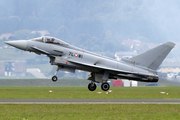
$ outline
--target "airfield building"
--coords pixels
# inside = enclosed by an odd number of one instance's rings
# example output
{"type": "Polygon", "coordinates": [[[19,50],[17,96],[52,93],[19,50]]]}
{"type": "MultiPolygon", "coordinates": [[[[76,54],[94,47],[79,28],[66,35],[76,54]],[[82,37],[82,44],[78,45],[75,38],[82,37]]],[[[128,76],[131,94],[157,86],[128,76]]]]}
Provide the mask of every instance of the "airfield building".
{"type": "Polygon", "coordinates": [[[4,76],[5,74],[5,62],[4,61],[0,61],[0,76],[4,76]]]}
{"type": "Polygon", "coordinates": [[[26,61],[9,60],[5,61],[0,61],[0,76],[25,76],[26,70],[26,61]]]}

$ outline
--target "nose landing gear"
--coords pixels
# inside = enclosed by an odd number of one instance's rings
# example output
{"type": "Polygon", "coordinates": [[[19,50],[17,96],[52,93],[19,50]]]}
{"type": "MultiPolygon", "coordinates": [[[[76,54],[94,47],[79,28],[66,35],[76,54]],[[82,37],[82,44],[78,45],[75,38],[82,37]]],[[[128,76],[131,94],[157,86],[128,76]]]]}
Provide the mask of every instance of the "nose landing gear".
{"type": "Polygon", "coordinates": [[[53,82],[56,82],[58,80],[57,76],[53,76],[52,79],[53,82]]]}
{"type": "Polygon", "coordinates": [[[56,70],[55,74],[52,78],[52,81],[55,82],[58,80],[57,75],[56,77],[58,70],[59,72],[60,66],[58,66],[56,70]]]}

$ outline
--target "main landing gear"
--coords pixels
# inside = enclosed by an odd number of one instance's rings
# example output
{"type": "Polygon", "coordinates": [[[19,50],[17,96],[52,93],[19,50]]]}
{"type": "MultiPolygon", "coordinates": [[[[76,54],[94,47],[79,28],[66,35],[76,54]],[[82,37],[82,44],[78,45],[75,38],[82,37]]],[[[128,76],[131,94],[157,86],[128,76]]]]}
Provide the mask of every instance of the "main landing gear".
{"type": "Polygon", "coordinates": [[[106,82],[101,84],[101,89],[104,91],[108,91],[110,87],[110,85],[106,82]]]}
{"type": "Polygon", "coordinates": [[[52,81],[55,82],[58,80],[57,75],[56,77],[58,70],[59,72],[60,67],[58,65],[58,69],[57,67],[55,74],[52,78],[52,81]]]}
{"type": "Polygon", "coordinates": [[[97,87],[95,83],[93,82],[92,82],[88,84],[88,88],[91,92],[92,91],[96,90],[96,86],[97,87]]]}
{"type": "MultiPolygon", "coordinates": [[[[105,82],[101,84],[101,89],[104,91],[108,91],[110,87],[109,83],[105,82]]],[[[88,88],[91,92],[92,91],[96,90],[96,86],[97,87],[95,83],[93,82],[92,82],[88,84],[88,88]]]]}

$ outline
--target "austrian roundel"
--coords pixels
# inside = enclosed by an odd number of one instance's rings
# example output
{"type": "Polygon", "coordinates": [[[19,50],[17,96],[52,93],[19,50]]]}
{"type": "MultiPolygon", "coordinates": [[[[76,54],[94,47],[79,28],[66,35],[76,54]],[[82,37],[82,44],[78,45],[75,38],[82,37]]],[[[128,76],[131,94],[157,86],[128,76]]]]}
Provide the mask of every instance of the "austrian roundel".
{"type": "Polygon", "coordinates": [[[78,57],[78,54],[76,53],[73,55],[76,57],[78,57]]]}

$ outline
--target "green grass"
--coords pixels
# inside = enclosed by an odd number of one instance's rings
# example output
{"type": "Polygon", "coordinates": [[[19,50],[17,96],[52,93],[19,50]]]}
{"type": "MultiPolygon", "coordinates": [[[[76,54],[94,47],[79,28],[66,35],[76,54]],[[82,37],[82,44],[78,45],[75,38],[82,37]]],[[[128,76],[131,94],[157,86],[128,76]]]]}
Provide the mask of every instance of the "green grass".
{"type": "MultiPolygon", "coordinates": [[[[90,119],[101,120],[119,120],[123,119],[128,120],[145,120],[143,119],[150,120],[162,120],[167,119],[176,120],[180,119],[180,104],[0,104],[0,120],[60,120],[86,120],[90,119]]],[[[101,99],[180,99],[179,87],[127,87],[129,88],[112,87],[113,92],[108,94],[104,93],[99,87],[95,92],[91,92],[85,87],[0,87],[0,99],[82,99],[96,99],[94,98],[101,99]],[[168,92],[170,95],[163,95],[159,92],[168,92]],[[49,90],[53,90],[53,92],[48,92],[49,90]],[[96,93],[98,92],[103,92],[100,94],[96,93]]]]}
{"type": "Polygon", "coordinates": [[[180,106],[178,103],[177,105],[171,104],[140,104],[8,104],[4,105],[2,103],[0,106],[0,119],[3,120],[86,120],[90,119],[101,120],[165,120],[163,119],[170,120],[176,120],[180,119],[180,106]]]}
{"type": "Polygon", "coordinates": [[[108,94],[107,94],[98,87],[96,91],[93,92],[89,91],[87,87],[0,87],[0,99],[180,99],[180,87],[111,87],[110,89],[114,91],[108,94]],[[168,95],[159,93],[161,92],[166,92],[170,94],[168,95]],[[54,92],[49,92],[47,91],[51,90],[54,92]],[[100,94],[96,92],[98,92],[103,92],[100,94]]]}

